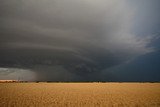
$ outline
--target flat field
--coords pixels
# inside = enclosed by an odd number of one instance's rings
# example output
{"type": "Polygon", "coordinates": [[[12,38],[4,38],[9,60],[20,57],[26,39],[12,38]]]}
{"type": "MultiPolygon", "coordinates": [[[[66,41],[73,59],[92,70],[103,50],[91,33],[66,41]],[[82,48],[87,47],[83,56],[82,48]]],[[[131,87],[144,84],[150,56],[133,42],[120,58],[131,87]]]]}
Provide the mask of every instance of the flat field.
{"type": "Polygon", "coordinates": [[[160,107],[160,83],[0,83],[0,107],[160,107]]]}

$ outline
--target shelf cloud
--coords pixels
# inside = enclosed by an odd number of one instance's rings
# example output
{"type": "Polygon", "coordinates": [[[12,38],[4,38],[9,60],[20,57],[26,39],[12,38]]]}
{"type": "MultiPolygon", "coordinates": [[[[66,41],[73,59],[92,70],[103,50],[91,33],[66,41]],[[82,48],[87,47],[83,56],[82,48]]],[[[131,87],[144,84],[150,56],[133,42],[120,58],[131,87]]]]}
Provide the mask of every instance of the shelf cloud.
{"type": "Polygon", "coordinates": [[[5,0],[0,2],[0,63],[0,67],[6,68],[10,68],[29,69],[35,73],[37,80],[50,81],[82,81],[99,80],[103,75],[100,73],[105,70],[106,74],[108,74],[108,78],[115,78],[106,70],[108,69],[131,60],[136,57],[154,51],[154,48],[149,45],[153,37],[145,37],[137,36],[132,32],[132,27],[134,22],[135,12],[131,7],[129,7],[126,0],[56,0],[9,0],[5,0]]]}

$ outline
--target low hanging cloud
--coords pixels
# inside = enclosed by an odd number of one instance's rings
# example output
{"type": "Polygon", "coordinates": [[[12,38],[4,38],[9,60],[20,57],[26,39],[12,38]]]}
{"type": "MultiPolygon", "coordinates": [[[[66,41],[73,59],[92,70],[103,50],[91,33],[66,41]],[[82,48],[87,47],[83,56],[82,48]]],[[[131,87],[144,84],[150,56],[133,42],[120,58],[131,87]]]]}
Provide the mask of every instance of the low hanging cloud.
{"type": "Polygon", "coordinates": [[[35,81],[36,76],[35,73],[28,69],[23,70],[25,69],[13,68],[0,68],[0,79],[4,80],[8,79],[9,80],[16,80],[31,81],[35,81]]]}
{"type": "MultiPolygon", "coordinates": [[[[37,74],[37,80],[71,81],[77,80],[98,80],[97,75],[101,75],[101,71],[115,66],[119,64],[123,63],[137,56],[145,54],[155,50],[151,47],[147,47],[151,39],[139,37],[131,33],[132,24],[135,23],[133,19],[135,15],[134,11],[128,6],[126,0],[80,0],[38,0],[40,1],[32,0],[5,0],[0,2],[0,37],[1,35],[0,44],[0,66],[8,68],[12,67],[26,69],[30,69],[37,74]]],[[[108,78],[112,78],[111,74],[109,74],[108,78]]]]}

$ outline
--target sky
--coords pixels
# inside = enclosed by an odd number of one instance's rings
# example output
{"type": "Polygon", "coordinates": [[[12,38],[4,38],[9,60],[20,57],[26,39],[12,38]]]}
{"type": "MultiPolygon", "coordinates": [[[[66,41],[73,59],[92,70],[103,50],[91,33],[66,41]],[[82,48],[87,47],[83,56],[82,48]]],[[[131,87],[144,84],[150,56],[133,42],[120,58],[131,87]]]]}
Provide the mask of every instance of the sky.
{"type": "Polygon", "coordinates": [[[0,3],[0,79],[17,79],[29,81],[160,81],[160,25],[160,15],[159,10],[160,0],[37,0],[1,0],[0,3]]]}

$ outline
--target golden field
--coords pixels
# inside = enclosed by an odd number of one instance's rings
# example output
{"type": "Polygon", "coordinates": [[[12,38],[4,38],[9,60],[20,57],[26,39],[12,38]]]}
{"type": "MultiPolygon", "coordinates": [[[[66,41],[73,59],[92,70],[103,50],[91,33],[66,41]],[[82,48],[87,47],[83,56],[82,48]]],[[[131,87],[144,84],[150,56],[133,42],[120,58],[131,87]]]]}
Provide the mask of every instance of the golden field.
{"type": "Polygon", "coordinates": [[[160,107],[160,83],[0,83],[0,107],[160,107]]]}

